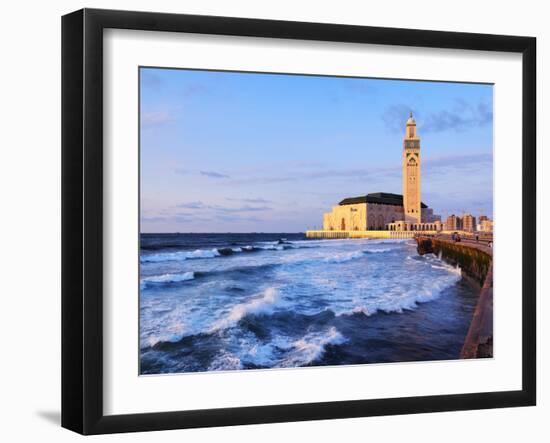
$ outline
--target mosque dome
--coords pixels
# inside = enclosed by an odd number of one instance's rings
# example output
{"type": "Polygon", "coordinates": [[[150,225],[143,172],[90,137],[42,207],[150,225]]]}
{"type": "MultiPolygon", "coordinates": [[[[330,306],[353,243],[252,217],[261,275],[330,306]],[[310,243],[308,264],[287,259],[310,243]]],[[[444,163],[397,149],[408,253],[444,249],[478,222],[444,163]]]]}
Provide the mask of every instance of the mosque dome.
{"type": "Polygon", "coordinates": [[[415,119],[413,117],[412,112],[411,112],[406,124],[409,125],[416,125],[415,119]]]}

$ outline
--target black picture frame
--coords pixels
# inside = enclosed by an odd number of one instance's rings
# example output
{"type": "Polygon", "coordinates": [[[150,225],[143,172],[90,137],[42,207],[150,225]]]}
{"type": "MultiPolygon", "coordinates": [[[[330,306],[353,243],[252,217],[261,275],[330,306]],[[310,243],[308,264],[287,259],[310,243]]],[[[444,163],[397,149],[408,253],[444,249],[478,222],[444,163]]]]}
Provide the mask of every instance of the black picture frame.
{"type": "Polygon", "coordinates": [[[62,426],[82,434],[95,434],[342,418],[536,405],[536,38],[526,37],[416,30],[192,15],[84,9],[63,16],[62,21],[62,426]],[[522,390],[492,392],[298,404],[291,404],[122,415],[103,415],[103,301],[102,297],[103,239],[103,96],[103,30],[109,28],[308,40],[509,52],[522,54],[523,75],[522,120],[523,195],[522,218],[522,390]]]}

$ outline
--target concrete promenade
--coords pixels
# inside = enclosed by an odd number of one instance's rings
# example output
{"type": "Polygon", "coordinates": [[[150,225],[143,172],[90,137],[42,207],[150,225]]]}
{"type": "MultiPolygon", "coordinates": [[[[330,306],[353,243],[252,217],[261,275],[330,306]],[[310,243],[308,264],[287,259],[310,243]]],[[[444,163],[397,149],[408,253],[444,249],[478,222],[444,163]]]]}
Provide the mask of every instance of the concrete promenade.
{"type": "Polygon", "coordinates": [[[460,242],[455,242],[452,238],[452,234],[437,234],[433,236],[433,239],[441,241],[445,241],[454,244],[461,244],[472,248],[477,249],[491,256],[492,258],[493,252],[491,245],[492,243],[492,237],[489,239],[481,239],[477,241],[473,238],[461,236],[460,242]]]}

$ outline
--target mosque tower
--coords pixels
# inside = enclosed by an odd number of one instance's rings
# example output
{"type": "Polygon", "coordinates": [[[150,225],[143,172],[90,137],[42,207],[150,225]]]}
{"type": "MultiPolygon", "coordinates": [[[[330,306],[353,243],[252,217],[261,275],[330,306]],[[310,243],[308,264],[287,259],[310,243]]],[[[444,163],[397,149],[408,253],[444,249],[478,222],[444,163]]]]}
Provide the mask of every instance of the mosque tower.
{"type": "Polygon", "coordinates": [[[416,123],[411,112],[410,116],[406,123],[406,132],[403,143],[403,204],[405,221],[412,224],[421,223],[421,187],[420,164],[420,140],[417,134],[416,123]]]}

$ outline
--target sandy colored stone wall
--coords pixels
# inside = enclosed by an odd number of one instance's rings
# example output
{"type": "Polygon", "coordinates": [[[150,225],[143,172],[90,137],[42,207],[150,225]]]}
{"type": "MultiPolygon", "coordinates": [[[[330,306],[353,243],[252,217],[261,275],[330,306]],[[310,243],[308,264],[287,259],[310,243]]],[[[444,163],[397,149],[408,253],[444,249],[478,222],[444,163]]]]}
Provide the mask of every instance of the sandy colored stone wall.
{"type": "Polygon", "coordinates": [[[360,204],[344,205],[342,206],[338,205],[333,207],[331,213],[325,213],[323,219],[323,230],[339,230],[343,231],[350,230],[366,230],[366,210],[367,205],[363,203],[360,204]]]}

